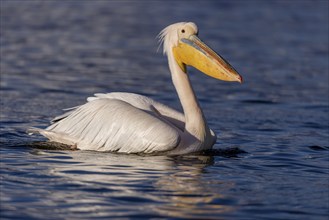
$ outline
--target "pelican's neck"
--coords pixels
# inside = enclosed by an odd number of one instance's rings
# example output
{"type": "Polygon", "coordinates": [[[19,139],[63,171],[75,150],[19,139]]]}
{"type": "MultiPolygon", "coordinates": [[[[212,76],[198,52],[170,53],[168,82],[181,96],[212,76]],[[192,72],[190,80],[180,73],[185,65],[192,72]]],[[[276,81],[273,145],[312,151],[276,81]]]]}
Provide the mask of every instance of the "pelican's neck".
{"type": "Polygon", "coordinates": [[[177,63],[173,55],[172,51],[168,51],[168,60],[173,82],[177,92],[184,112],[185,118],[185,132],[191,133],[195,137],[202,142],[206,139],[206,135],[209,133],[209,129],[201,108],[199,104],[196,96],[192,87],[188,74],[181,69],[177,63]]]}

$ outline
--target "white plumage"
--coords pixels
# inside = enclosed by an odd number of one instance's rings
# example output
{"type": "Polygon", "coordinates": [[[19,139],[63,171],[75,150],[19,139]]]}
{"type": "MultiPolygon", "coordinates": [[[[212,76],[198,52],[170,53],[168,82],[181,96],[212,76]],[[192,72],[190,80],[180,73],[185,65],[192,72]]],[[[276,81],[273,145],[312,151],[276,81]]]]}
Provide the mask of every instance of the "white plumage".
{"type": "Polygon", "coordinates": [[[73,145],[82,150],[90,150],[129,153],[150,153],[183,154],[208,149],[212,147],[216,140],[216,136],[213,131],[209,129],[191,86],[188,75],[179,65],[179,60],[176,58],[172,48],[176,47],[182,39],[189,39],[188,37],[197,35],[198,30],[195,24],[182,22],[171,25],[164,29],[159,35],[164,47],[164,51],[167,55],[174,85],[181,101],[184,112],[183,114],[169,107],[144,96],[130,93],[119,93],[97,94],[93,97],[89,97],[87,103],[83,105],[69,109],[65,114],[58,116],[52,120],[52,125],[45,129],[41,129],[35,128],[29,130],[33,133],[39,133],[48,138],[49,140],[69,145],[73,145]]]}

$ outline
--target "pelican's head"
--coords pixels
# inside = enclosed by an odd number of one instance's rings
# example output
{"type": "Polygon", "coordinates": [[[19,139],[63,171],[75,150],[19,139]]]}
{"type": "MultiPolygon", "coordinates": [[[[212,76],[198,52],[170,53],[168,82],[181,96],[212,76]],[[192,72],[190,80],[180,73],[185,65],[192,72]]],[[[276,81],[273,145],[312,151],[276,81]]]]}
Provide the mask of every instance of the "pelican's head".
{"type": "Polygon", "coordinates": [[[194,23],[190,22],[183,22],[179,23],[173,24],[167,27],[161,32],[159,36],[161,41],[163,41],[163,49],[164,53],[168,54],[173,55],[177,63],[184,72],[186,72],[186,65],[192,66],[204,73],[214,78],[226,81],[235,81],[242,82],[242,78],[237,72],[226,60],[216,53],[209,47],[198,38],[198,28],[194,23]]]}

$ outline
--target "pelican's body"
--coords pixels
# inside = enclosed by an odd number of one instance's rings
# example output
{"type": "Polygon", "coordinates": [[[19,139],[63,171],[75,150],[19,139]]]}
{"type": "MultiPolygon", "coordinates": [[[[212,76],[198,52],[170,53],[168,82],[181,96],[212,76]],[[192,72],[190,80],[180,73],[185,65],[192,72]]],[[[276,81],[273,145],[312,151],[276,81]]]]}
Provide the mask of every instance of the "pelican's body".
{"type": "Polygon", "coordinates": [[[32,131],[40,133],[52,141],[74,146],[82,150],[90,150],[129,153],[150,153],[183,154],[209,149],[216,143],[216,134],[209,128],[191,85],[186,69],[186,65],[190,65],[215,78],[230,81],[237,81],[241,82],[241,78],[235,70],[223,59],[215,53],[201,41],[197,37],[198,30],[195,24],[191,23],[177,23],[169,26],[159,34],[164,46],[164,51],[167,55],[172,79],[183,108],[184,114],[147,97],[131,93],[118,93],[98,94],[89,98],[86,104],[73,108],[69,112],[55,118],[52,125],[45,129],[32,129],[32,131]]]}

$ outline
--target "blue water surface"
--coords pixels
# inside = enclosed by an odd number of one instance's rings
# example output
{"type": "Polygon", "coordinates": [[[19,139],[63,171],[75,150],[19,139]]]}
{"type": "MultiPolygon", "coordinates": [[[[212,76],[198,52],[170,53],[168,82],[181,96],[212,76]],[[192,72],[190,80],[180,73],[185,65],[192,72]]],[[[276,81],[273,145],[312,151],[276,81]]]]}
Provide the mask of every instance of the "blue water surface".
{"type": "Polygon", "coordinates": [[[0,63],[1,73],[0,146],[1,158],[0,219],[94,219],[124,218],[209,219],[329,219],[329,156],[328,43],[328,1],[286,0],[282,1],[74,1],[1,0],[1,59],[0,63]],[[194,21],[199,27],[199,36],[233,65],[245,79],[243,84],[223,82],[208,77],[194,69],[189,69],[191,80],[210,126],[219,136],[212,152],[174,157],[125,155],[84,151],[67,151],[35,148],[33,142],[46,140],[38,136],[28,136],[25,131],[31,126],[46,127],[53,117],[62,113],[61,109],[83,104],[87,97],[99,92],[123,91],[143,94],[178,109],[181,107],[170,78],[166,57],[159,51],[156,36],[167,25],[181,21],[194,21]]]}

